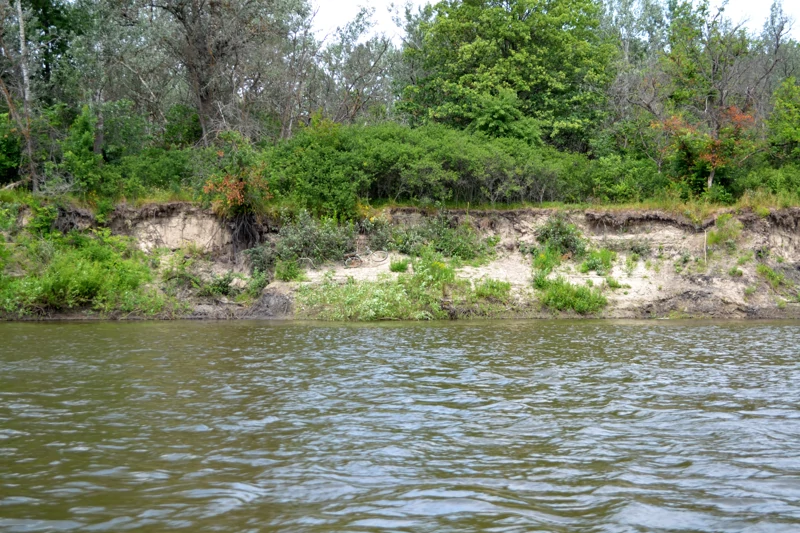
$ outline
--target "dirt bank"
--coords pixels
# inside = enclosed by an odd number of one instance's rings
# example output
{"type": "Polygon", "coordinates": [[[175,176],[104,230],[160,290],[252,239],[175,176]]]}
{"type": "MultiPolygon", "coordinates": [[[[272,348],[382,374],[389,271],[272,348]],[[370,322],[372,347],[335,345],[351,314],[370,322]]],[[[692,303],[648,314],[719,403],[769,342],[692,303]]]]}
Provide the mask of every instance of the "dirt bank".
{"type": "MultiPolygon", "coordinates": [[[[580,262],[567,257],[551,276],[560,276],[572,283],[601,289],[609,304],[594,317],[612,318],[702,317],[707,318],[800,318],[800,207],[759,214],[747,211],[730,214],[733,231],[720,243],[712,237],[720,229],[717,217],[696,221],[683,216],[657,211],[590,210],[561,212],[580,229],[592,249],[609,249],[617,253],[609,273],[580,272],[580,262]]],[[[246,258],[235,249],[230,225],[209,211],[183,202],[139,207],[120,206],[110,215],[108,225],[114,233],[132,236],[144,252],[159,255],[161,265],[169,265],[172,256],[190,253],[197,255],[194,265],[198,279],[211,280],[230,272],[236,276],[234,283],[245,287],[251,272],[246,258]]],[[[523,252],[536,245],[535,231],[555,213],[547,208],[488,211],[456,210],[449,212],[453,224],[470,224],[484,237],[497,237],[496,257],[481,266],[463,266],[457,269],[457,276],[474,281],[490,278],[511,283],[515,309],[524,311],[521,316],[552,317],[553,313],[539,305],[532,284],[532,255],[523,252]]],[[[294,297],[299,286],[320,284],[325,279],[337,282],[392,280],[399,275],[390,271],[388,261],[347,269],[341,264],[315,265],[307,271],[307,281],[290,283],[271,282],[258,297],[245,302],[222,297],[195,298],[185,294],[188,318],[289,318],[298,315],[294,297]]],[[[395,225],[414,225],[431,215],[417,208],[392,208],[382,213],[395,225]]],[[[89,212],[61,213],[59,219],[66,229],[85,229],[95,224],[89,212]]],[[[273,224],[259,225],[261,239],[274,239],[277,227],[273,224]]]]}

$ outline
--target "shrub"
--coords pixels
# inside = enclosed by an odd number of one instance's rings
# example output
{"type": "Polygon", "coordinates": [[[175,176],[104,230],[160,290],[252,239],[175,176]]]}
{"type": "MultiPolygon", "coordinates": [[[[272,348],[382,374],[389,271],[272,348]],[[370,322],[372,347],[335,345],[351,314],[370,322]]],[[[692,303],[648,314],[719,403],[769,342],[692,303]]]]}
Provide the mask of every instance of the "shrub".
{"type": "Polygon", "coordinates": [[[339,225],[334,218],[314,219],[308,211],[302,210],[293,221],[285,216],[275,244],[275,257],[284,260],[292,260],[302,258],[308,258],[317,263],[328,261],[341,261],[347,253],[355,252],[356,246],[356,225],[350,222],[339,225]]]}
{"type": "Polygon", "coordinates": [[[212,280],[208,283],[203,285],[198,292],[198,295],[203,296],[231,296],[237,292],[235,288],[230,284],[234,281],[234,276],[233,272],[228,272],[221,276],[213,275],[212,280]]]}
{"type": "Polygon", "coordinates": [[[555,247],[548,245],[547,245],[536,251],[533,260],[533,268],[544,275],[545,277],[551,273],[561,262],[561,255],[560,250],[555,247]]]}
{"type": "Polygon", "coordinates": [[[511,283],[488,278],[476,283],[474,291],[476,297],[502,302],[508,302],[510,295],[511,283]]]}
{"type": "Polygon", "coordinates": [[[709,232],[707,237],[709,246],[715,246],[723,243],[730,251],[735,250],[737,240],[741,234],[743,226],[741,222],[733,218],[732,214],[723,214],[718,217],[715,223],[716,229],[709,232]]]}
{"type": "Polygon", "coordinates": [[[591,252],[585,261],[579,267],[580,272],[587,273],[594,270],[599,275],[603,276],[610,271],[613,263],[616,258],[616,253],[610,250],[604,249],[600,249],[591,252]]]}
{"type": "Polygon", "coordinates": [[[571,254],[576,257],[581,256],[585,253],[586,247],[586,243],[577,227],[569,222],[561,215],[555,215],[549,219],[544,225],[537,230],[536,237],[540,243],[556,249],[563,254],[571,254]]]}
{"type": "Polygon", "coordinates": [[[482,239],[478,233],[468,224],[454,224],[445,211],[440,211],[436,216],[427,218],[424,222],[416,226],[408,227],[395,227],[390,247],[409,255],[419,255],[427,248],[431,248],[445,256],[468,261],[487,257],[492,254],[496,242],[491,239],[482,239]]]}
{"type": "Polygon", "coordinates": [[[573,311],[579,314],[588,314],[598,311],[607,305],[607,300],[599,290],[584,286],[575,286],[560,277],[545,284],[539,292],[540,302],[547,308],[558,311],[573,311]]]}
{"type": "Polygon", "coordinates": [[[756,269],[757,273],[763,277],[769,284],[773,289],[777,289],[780,285],[784,283],[785,279],[784,274],[776,272],[765,264],[759,264],[756,269]]]}
{"type": "Polygon", "coordinates": [[[278,260],[275,265],[275,278],[279,280],[288,282],[291,281],[299,281],[304,279],[304,273],[296,260],[278,260]]]}
{"type": "Polygon", "coordinates": [[[160,312],[169,302],[145,286],[151,279],[150,269],[145,256],[136,250],[128,238],[111,236],[108,229],[87,234],[73,233],[63,237],[57,233],[35,241],[17,240],[18,260],[32,264],[23,277],[4,278],[0,286],[0,309],[7,313],[23,315],[78,308],[90,308],[103,313],[118,311],[141,314],[152,314],[160,312]]]}
{"type": "Polygon", "coordinates": [[[406,272],[410,264],[409,259],[392,260],[390,263],[390,271],[398,273],[406,272]]]}

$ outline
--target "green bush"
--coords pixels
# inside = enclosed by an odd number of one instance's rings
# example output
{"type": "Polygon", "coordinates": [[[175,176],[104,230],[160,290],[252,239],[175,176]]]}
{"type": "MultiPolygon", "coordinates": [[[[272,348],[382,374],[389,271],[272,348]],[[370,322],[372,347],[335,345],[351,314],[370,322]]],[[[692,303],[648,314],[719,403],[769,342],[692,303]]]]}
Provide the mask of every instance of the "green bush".
{"type": "Polygon", "coordinates": [[[227,272],[221,276],[213,275],[210,282],[201,286],[198,295],[203,296],[230,296],[236,294],[237,292],[231,284],[234,280],[234,276],[233,272],[227,272]]]}
{"type": "Polygon", "coordinates": [[[616,258],[616,253],[610,250],[604,249],[591,251],[585,261],[580,265],[579,269],[581,273],[587,273],[594,270],[598,275],[604,276],[610,271],[616,258]]]}
{"type": "Polygon", "coordinates": [[[557,248],[548,244],[537,250],[535,252],[533,259],[533,268],[544,275],[545,277],[551,273],[561,262],[561,251],[557,248]]]}
{"type": "Polygon", "coordinates": [[[555,215],[548,219],[545,224],[536,231],[536,237],[539,243],[556,249],[563,254],[571,254],[576,257],[582,256],[585,252],[586,248],[586,242],[582,237],[577,227],[569,222],[561,215],[555,215]]]}
{"type": "Polygon", "coordinates": [[[539,299],[544,307],[557,311],[573,311],[579,314],[587,314],[594,313],[607,306],[607,300],[598,289],[594,289],[584,286],[574,286],[562,278],[558,278],[545,284],[539,292],[539,299]]]}
{"type": "Polygon", "coordinates": [[[474,260],[488,257],[493,253],[496,242],[490,239],[482,239],[478,233],[468,224],[455,224],[445,211],[441,211],[435,216],[427,218],[419,225],[407,227],[399,226],[395,227],[392,236],[392,241],[388,247],[409,255],[419,255],[428,247],[446,256],[463,260],[474,260]]]}
{"type": "Polygon", "coordinates": [[[289,282],[292,281],[299,281],[304,279],[304,273],[296,260],[278,260],[275,265],[275,278],[281,281],[289,282]]]}
{"type": "Polygon", "coordinates": [[[398,273],[406,272],[410,264],[409,259],[402,259],[398,260],[394,260],[390,261],[390,271],[398,273]]]}
{"type": "Polygon", "coordinates": [[[479,298],[488,299],[500,302],[507,302],[510,297],[511,284],[508,282],[501,281],[488,278],[476,283],[474,291],[475,291],[475,296],[479,298]]]}
{"type": "Polygon", "coordinates": [[[785,278],[784,274],[776,272],[765,264],[759,264],[756,268],[757,273],[763,277],[769,284],[773,289],[776,289],[785,282],[785,278]]]}
{"type": "Polygon", "coordinates": [[[23,277],[5,277],[0,288],[0,310],[13,315],[25,315],[79,308],[88,308],[104,313],[116,311],[149,315],[161,312],[168,302],[146,286],[151,279],[151,272],[145,256],[137,251],[130,240],[122,237],[111,236],[108,229],[87,234],[72,233],[64,237],[54,234],[33,241],[22,239],[17,241],[16,261],[30,264],[23,277]]]}
{"type": "Polygon", "coordinates": [[[351,222],[340,224],[333,218],[316,219],[307,211],[303,210],[292,220],[285,216],[275,244],[275,257],[284,260],[290,260],[302,258],[308,258],[317,263],[322,263],[326,261],[340,261],[344,259],[344,255],[356,251],[356,240],[357,232],[355,224],[351,222]]]}
{"type": "Polygon", "coordinates": [[[716,229],[708,232],[707,238],[709,246],[716,246],[722,244],[730,251],[734,251],[736,247],[736,243],[741,234],[743,227],[742,223],[738,220],[734,219],[731,214],[722,214],[717,219],[715,223],[716,229]]]}

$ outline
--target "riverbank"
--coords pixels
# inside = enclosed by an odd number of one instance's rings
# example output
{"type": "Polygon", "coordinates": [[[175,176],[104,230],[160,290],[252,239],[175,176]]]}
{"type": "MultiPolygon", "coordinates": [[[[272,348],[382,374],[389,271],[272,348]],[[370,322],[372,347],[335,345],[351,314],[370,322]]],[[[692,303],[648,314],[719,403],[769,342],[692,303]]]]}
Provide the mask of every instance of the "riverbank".
{"type": "Polygon", "coordinates": [[[93,212],[77,208],[53,208],[45,218],[42,211],[21,206],[3,230],[5,283],[4,318],[30,320],[103,318],[119,319],[154,318],[234,319],[239,318],[294,318],[336,320],[593,317],[612,318],[800,318],[800,208],[720,211],[704,219],[656,210],[582,209],[451,210],[444,212],[407,207],[389,207],[374,212],[360,225],[345,226],[307,220],[290,227],[277,218],[251,221],[249,243],[242,239],[240,225],[190,203],[174,202],[136,207],[121,205],[100,219],[93,212]],[[106,277],[121,270],[135,272],[115,285],[95,288],[99,296],[86,299],[72,281],[91,269],[84,284],[91,284],[91,276],[106,277]],[[579,249],[560,248],[543,236],[543,227],[573,232],[579,249]],[[91,247],[91,253],[77,252],[61,266],[43,267],[63,247],[91,247]],[[356,249],[365,257],[362,265],[349,269],[340,258],[356,249]],[[388,249],[387,257],[366,257],[365,249],[388,249]],[[94,262],[105,256],[108,274],[94,262]],[[76,273],[67,276],[62,269],[79,264],[76,273]],[[326,249],[339,260],[323,260],[326,249]],[[106,247],[119,255],[109,259],[106,247]],[[76,244],[77,235],[89,240],[76,244]]]}

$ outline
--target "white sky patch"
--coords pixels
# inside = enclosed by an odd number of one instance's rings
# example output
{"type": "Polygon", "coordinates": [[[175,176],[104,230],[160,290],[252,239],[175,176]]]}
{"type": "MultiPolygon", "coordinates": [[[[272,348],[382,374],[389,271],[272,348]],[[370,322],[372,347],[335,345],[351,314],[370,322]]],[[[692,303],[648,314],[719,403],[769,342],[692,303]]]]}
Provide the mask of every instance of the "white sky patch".
{"type": "MultiPolygon", "coordinates": [[[[367,1],[337,0],[313,0],[313,4],[318,10],[315,20],[315,26],[320,36],[330,34],[338,27],[343,26],[355,17],[361,6],[365,6],[375,8],[376,31],[385,33],[399,44],[402,31],[395,26],[389,10],[392,4],[400,6],[405,4],[405,0],[371,0],[367,1]]],[[[735,22],[746,22],[745,25],[751,32],[760,33],[770,13],[771,0],[729,0],[725,12],[735,22]]],[[[794,39],[800,40],[800,0],[784,0],[783,5],[784,12],[795,20],[791,34],[794,39]]],[[[424,0],[410,0],[413,5],[420,6],[430,2],[424,0]]],[[[722,2],[718,0],[712,0],[712,5],[719,6],[722,2]]]]}

